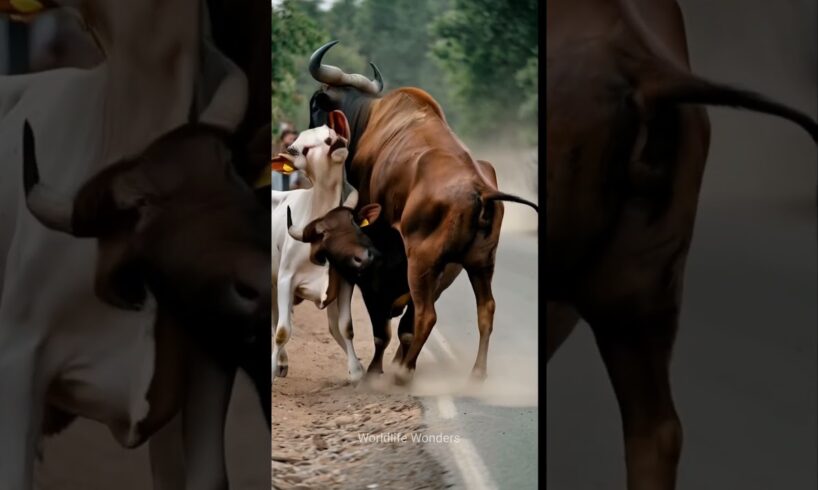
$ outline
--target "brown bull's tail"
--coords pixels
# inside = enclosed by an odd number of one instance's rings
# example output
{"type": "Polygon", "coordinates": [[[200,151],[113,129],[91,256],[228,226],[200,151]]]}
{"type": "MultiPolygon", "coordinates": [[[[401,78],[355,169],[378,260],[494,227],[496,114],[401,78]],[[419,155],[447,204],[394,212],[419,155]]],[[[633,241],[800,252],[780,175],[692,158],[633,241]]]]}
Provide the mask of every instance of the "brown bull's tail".
{"type": "Polygon", "coordinates": [[[532,202],[517,196],[510,194],[505,193],[498,191],[494,191],[489,193],[488,193],[481,196],[484,203],[495,201],[507,201],[521,203],[529,206],[538,212],[538,205],[532,202]]]}
{"type": "Polygon", "coordinates": [[[682,64],[676,55],[668,49],[643,19],[637,7],[632,0],[617,0],[619,9],[627,25],[631,27],[636,34],[636,38],[648,54],[648,59],[640,59],[628,56],[625,63],[635,63],[634,69],[638,85],[638,89],[648,109],[654,104],[665,102],[698,104],[741,108],[777,116],[791,121],[802,127],[812,136],[813,140],[818,141],[818,124],[810,117],[804,113],[786,106],[754,92],[712,82],[691,74],[687,66],[682,64]]]}
{"type": "Polygon", "coordinates": [[[538,212],[538,205],[532,202],[511,194],[504,193],[496,190],[489,190],[484,193],[479,195],[476,208],[479,212],[474,215],[477,220],[476,225],[487,235],[492,227],[496,207],[488,204],[498,201],[505,201],[521,203],[531,207],[538,212]]]}
{"type": "Polygon", "coordinates": [[[777,116],[793,122],[808,132],[814,141],[818,142],[818,124],[810,117],[804,113],[786,106],[757,93],[711,82],[688,73],[681,73],[677,72],[661,75],[649,81],[640,90],[646,101],[653,104],[664,102],[698,104],[741,108],[777,116]]]}

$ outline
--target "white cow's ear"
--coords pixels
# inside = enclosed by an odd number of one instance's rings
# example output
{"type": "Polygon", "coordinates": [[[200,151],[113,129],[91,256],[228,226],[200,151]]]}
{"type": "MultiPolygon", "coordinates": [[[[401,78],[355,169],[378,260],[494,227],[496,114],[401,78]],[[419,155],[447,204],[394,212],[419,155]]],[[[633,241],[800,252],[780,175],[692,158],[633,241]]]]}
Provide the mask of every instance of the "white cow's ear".
{"type": "Polygon", "coordinates": [[[339,148],[331,152],[330,156],[333,162],[338,163],[343,163],[347,158],[349,152],[347,148],[339,148]]]}

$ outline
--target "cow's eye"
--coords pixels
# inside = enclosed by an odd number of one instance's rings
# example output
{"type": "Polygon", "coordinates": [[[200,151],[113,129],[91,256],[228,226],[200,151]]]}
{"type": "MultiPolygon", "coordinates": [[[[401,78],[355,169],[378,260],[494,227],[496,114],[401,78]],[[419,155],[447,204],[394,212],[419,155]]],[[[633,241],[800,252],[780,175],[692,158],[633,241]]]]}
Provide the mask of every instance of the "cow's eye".
{"type": "Polygon", "coordinates": [[[327,137],[324,141],[325,144],[327,145],[331,145],[332,143],[332,139],[329,137],[327,137]]]}
{"type": "Polygon", "coordinates": [[[289,154],[293,156],[297,156],[299,155],[299,151],[295,147],[291,146],[287,148],[288,155],[289,154]]]}

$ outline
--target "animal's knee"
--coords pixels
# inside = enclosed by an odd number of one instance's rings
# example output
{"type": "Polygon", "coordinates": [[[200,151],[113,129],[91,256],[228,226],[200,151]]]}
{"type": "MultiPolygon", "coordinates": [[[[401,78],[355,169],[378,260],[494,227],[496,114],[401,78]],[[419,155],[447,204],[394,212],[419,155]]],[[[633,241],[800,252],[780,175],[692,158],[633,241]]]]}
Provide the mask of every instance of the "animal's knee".
{"type": "Polygon", "coordinates": [[[432,307],[427,309],[419,310],[416,314],[416,324],[420,326],[424,330],[432,327],[435,323],[437,318],[436,312],[432,307]]]}
{"type": "Polygon", "coordinates": [[[275,339],[275,343],[280,346],[284,345],[289,339],[290,334],[289,327],[283,325],[279,325],[276,330],[275,339]]]}
{"type": "Polygon", "coordinates": [[[479,307],[487,314],[490,315],[494,315],[496,310],[496,304],[495,299],[491,298],[487,300],[479,307]]]}
{"type": "Polygon", "coordinates": [[[642,448],[649,451],[660,458],[671,462],[678,460],[682,445],[682,427],[678,417],[674,416],[658,420],[650,420],[630,421],[626,427],[626,439],[629,439],[629,444],[637,444],[642,448]]]}
{"type": "Polygon", "coordinates": [[[677,417],[673,417],[660,422],[655,429],[653,435],[657,448],[660,454],[667,458],[674,460],[678,459],[681,451],[683,434],[681,423],[677,417]]]}

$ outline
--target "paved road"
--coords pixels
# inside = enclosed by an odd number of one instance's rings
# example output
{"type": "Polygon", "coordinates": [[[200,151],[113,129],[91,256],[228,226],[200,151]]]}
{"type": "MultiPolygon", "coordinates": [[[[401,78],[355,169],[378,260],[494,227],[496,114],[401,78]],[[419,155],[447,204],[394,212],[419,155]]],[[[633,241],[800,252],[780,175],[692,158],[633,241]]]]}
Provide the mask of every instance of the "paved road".
{"type": "Polygon", "coordinates": [[[467,440],[436,447],[436,451],[452,472],[455,488],[535,489],[537,481],[537,434],[538,430],[537,379],[537,240],[535,232],[510,232],[501,236],[494,282],[494,294],[497,305],[494,330],[489,351],[489,377],[481,388],[474,389],[464,385],[477,351],[478,337],[475,300],[465,273],[446,291],[437,304],[438,324],[420,360],[416,382],[428,384],[431,395],[423,398],[430,432],[456,434],[467,440]],[[447,370],[438,369],[433,365],[438,362],[449,364],[447,370]],[[448,378],[440,380],[442,371],[452,373],[448,378]],[[453,393],[453,397],[433,395],[441,393],[453,393]],[[425,374],[434,376],[434,380],[426,379],[425,374]]]}
{"type": "MultiPolygon", "coordinates": [[[[686,431],[679,480],[680,489],[816,489],[816,419],[817,295],[815,184],[816,151],[814,145],[793,126],[775,119],[737,111],[710,109],[713,137],[692,250],[688,262],[682,323],[673,361],[674,396],[686,431]]],[[[816,115],[816,2],[789,2],[681,0],[685,15],[694,71],[711,78],[750,87],[816,115]]],[[[623,450],[616,403],[587,327],[582,324],[547,367],[547,486],[553,490],[573,490],[624,488],[623,450]]]]}

